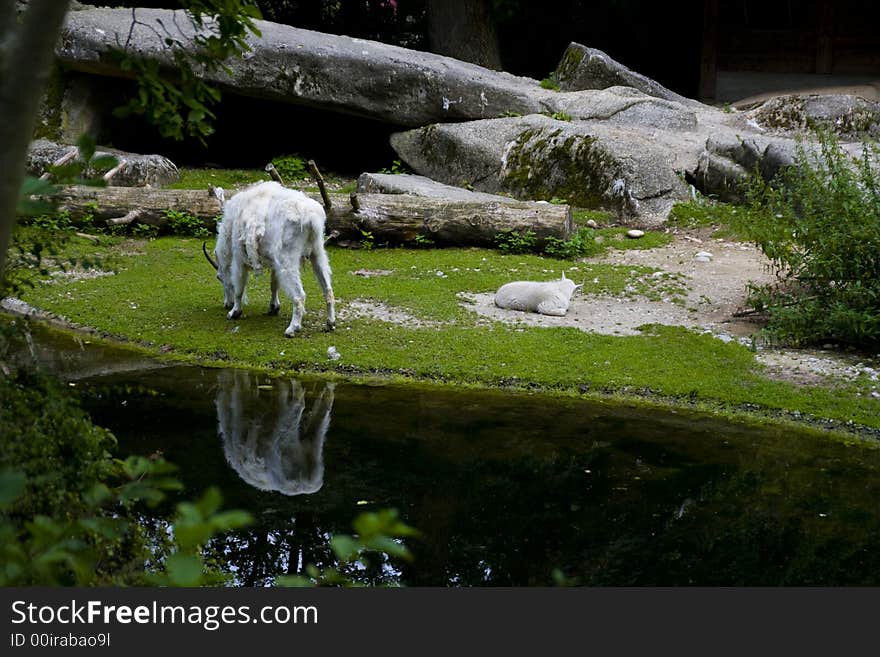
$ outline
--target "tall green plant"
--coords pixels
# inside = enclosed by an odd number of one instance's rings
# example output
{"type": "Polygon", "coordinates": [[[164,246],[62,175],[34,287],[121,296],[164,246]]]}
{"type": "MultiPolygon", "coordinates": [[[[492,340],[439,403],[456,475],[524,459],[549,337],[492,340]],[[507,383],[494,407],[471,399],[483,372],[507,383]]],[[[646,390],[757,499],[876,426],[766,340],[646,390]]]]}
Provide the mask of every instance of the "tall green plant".
{"type": "Polygon", "coordinates": [[[795,165],[784,170],[770,185],[756,177],[747,193],[750,211],[739,216],[738,225],[761,249],[776,269],[779,280],[775,285],[751,286],[749,298],[754,307],[769,314],[767,333],[777,339],[797,345],[832,340],[862,346],[880,344],[880,177],[880,152],[875,144],[864,143],[861,158],[853,162],[832,134],[817,133],[817,148],[800,145],[795,165]]]}

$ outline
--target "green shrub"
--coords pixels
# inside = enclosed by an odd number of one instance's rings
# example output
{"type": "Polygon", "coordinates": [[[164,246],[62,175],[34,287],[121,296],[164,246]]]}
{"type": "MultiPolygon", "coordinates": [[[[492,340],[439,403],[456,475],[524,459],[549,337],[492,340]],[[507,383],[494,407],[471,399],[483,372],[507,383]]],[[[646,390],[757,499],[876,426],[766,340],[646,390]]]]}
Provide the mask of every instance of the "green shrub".
{"type": "Polygon", "coordinates": [[[572,259],[597,255],[605,250],[604,246],[596,241],[596,231],[589,228],[580,228],[576,234],[567,241],[552,237],[547,238],[544,248],[544,253],[549,256],[560,259],[572,259]]]}
{"type": "Polygon", "coordinates": [[[499,249],[503,252],[509,254],[516,254],[529,253],[535,251],[536,241],[536,234],[532,231],[526,231],[508,230],[497,233],[495,237],[495,241],[499,249]]]}
{"type": "Polygon", "coordinates": [[[545,89],[556,91],[560,91],[560,85],[555,71],[548,76],[540,81],[540,86],[545,89]]]}
{"type": "Polygon", "coordinates": [[[379,173],[385,174],[396,175],[409,173],[413,173],[411,169],[399,159],[395,159],[392,163],[390,167],[380,169],[379,173]]]}
{"type": "Polygon", "coordinates": [[[168,220],[167,228],[173,234],[181,236],[190,236],[200,238],[208,238],[213,234],[204,224],[201,219],[191,215],[184,211],[166,210],[164,214],[168,220]]]}
{"type": "Polygon", "coordinates": [[[750,287],[750,304],[769,315],[767,333],[780,341],[801,344],[832,340],[863,346],[880,344],[880,183],[875,169],[878,165],[878,148],[865,143],[861,160],[853,162],[830,133],[817,133],[819,149],[812,153],[802,146],[799,150],[796,165],[782,171],[773,184],[766,184],[756,176],[747,192],[751,212],[739,214],[739,229],[758,245],[772,263],[780,278],[778,284],[750,287]]]}
{"type": "Polygon", "coordinates": [[[287,182],[308,178],[309,174],[306,161],[302,157],[295,155],[285,155],[274,158],[271,162],[284,181],[287,182]]]}

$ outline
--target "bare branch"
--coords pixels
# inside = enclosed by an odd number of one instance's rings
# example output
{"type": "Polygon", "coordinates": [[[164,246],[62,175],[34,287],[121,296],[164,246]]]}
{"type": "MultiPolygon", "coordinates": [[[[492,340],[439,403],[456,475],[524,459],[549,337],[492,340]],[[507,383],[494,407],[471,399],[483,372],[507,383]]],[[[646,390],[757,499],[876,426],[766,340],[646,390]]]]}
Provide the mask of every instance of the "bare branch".
{"type": "Polygon", "coordinates": [[[271,178],[283,186],[286,185],[285,184],[280,174],[271,162],[264,167],[264,170],[269,174],[271,178]]]}
{"type": "MultiPolygon", "coordinates": [[[[62,166],[74,159],[79,155],[79,151],[78,147],[75,147],[53,162],[51,166],[56,167],[62,166]]],[[[41,181],[51,179],[52,172],[48,170],[40,176],[41,181]]]]}
{"type": "Polygon", "coordinates": [[[133,209],[124,216],[106,220],[108,225],[128,225],[138,220],[143,215],[143,211],[139,209],[133,209]]]}
{"type": "Polygon", "coordinates": [[[325,207],[325,211],[329,213],[332,207],[332,204],[326,190],[324,180],[314,160],[309,160],[307,165],[311,174],[317,183],[325,207]]]}
{"type": "Polygon", "coordinates": [[[109,183],[112,178],[127,167],[129,163],[125,160],[122,160],[119,164],[105,173],[103,176],[103,180],[109,183]]]}

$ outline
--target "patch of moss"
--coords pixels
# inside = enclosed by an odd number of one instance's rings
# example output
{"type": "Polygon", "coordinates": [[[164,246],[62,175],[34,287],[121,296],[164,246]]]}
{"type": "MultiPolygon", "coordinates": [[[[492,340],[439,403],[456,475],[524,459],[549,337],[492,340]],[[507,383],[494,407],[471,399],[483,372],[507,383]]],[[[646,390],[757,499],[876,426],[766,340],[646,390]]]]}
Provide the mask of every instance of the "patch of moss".
{"type": "Polygon", "coordinates": [[[559,82],[563,83],[567,80],[573,77],[584,58],[585,52],[582,48],[574,46],[569,46],[565,51],[555,73],[555,77],[559,82]]]}
{"type": "Polygon", "coordinates": [[[503,185],[515,195],[548,200],[554,197],[566,197],[571,204],[586,208],[600,208],[606,203],[605,192],[610,182],[616,175],[616,164],[609,154],[598,146],[596,138],[590,136],[572,135],[562,138],[563,132],[562,128],[530,128],[520,133],[508,151],[505,166],[501,173],[503,185]]]}
{"type": "Polygon", "coordinates": [[[53,141],[58,141],[61,135],[63,108],[63,101],[65,89],[65,80],[63,71],[58,64],[54,64],[51,68],[45,92],[42,98],[37,122],[35,126],[33,139],[47,139],[53,141]]]}

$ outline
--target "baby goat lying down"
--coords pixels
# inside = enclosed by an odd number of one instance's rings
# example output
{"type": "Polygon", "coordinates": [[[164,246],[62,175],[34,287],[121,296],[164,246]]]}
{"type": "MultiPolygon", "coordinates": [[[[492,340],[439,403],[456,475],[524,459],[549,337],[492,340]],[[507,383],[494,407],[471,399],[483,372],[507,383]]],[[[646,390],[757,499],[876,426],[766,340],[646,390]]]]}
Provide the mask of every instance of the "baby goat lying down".
{"type": "Polygon", "coordinates": [[[229,310],[227,317],[233,320],[241,315],[242,300],[250,270],[259,274],[266,265],[271,271],[271,297],[268,314],[278,314],[280,306],[277,290],[282,289],[293,301],[292,319],[284,334],[290,338],[302,328],[305,294],[301,281],[300,266],[303,258],[310,258],[312,268],[325,298],[327,310],[327,329],[332,330],[335,325],[335,301],[331,285],[331,270],[323,242],[326,216],[322,205],[298,191],[285,188],[275,182],[262,182],[244,189],[224,204],[223,215],[219,225],[215,254],[218,262],[213,262],[203,246],[206,257],[217,270],[217,277],[223,286],[225,307],[229,310]]]}
{"type": "Polygon", "coordinates": [[[572,294],[582,286],[566,278],[564,272],[561,279],[547,282],[519,281],[508,283],[499,288],[495,296],[495,305],[501,308],[532,312],[555,316],[564,316],[567,312],[572,294]]]}

